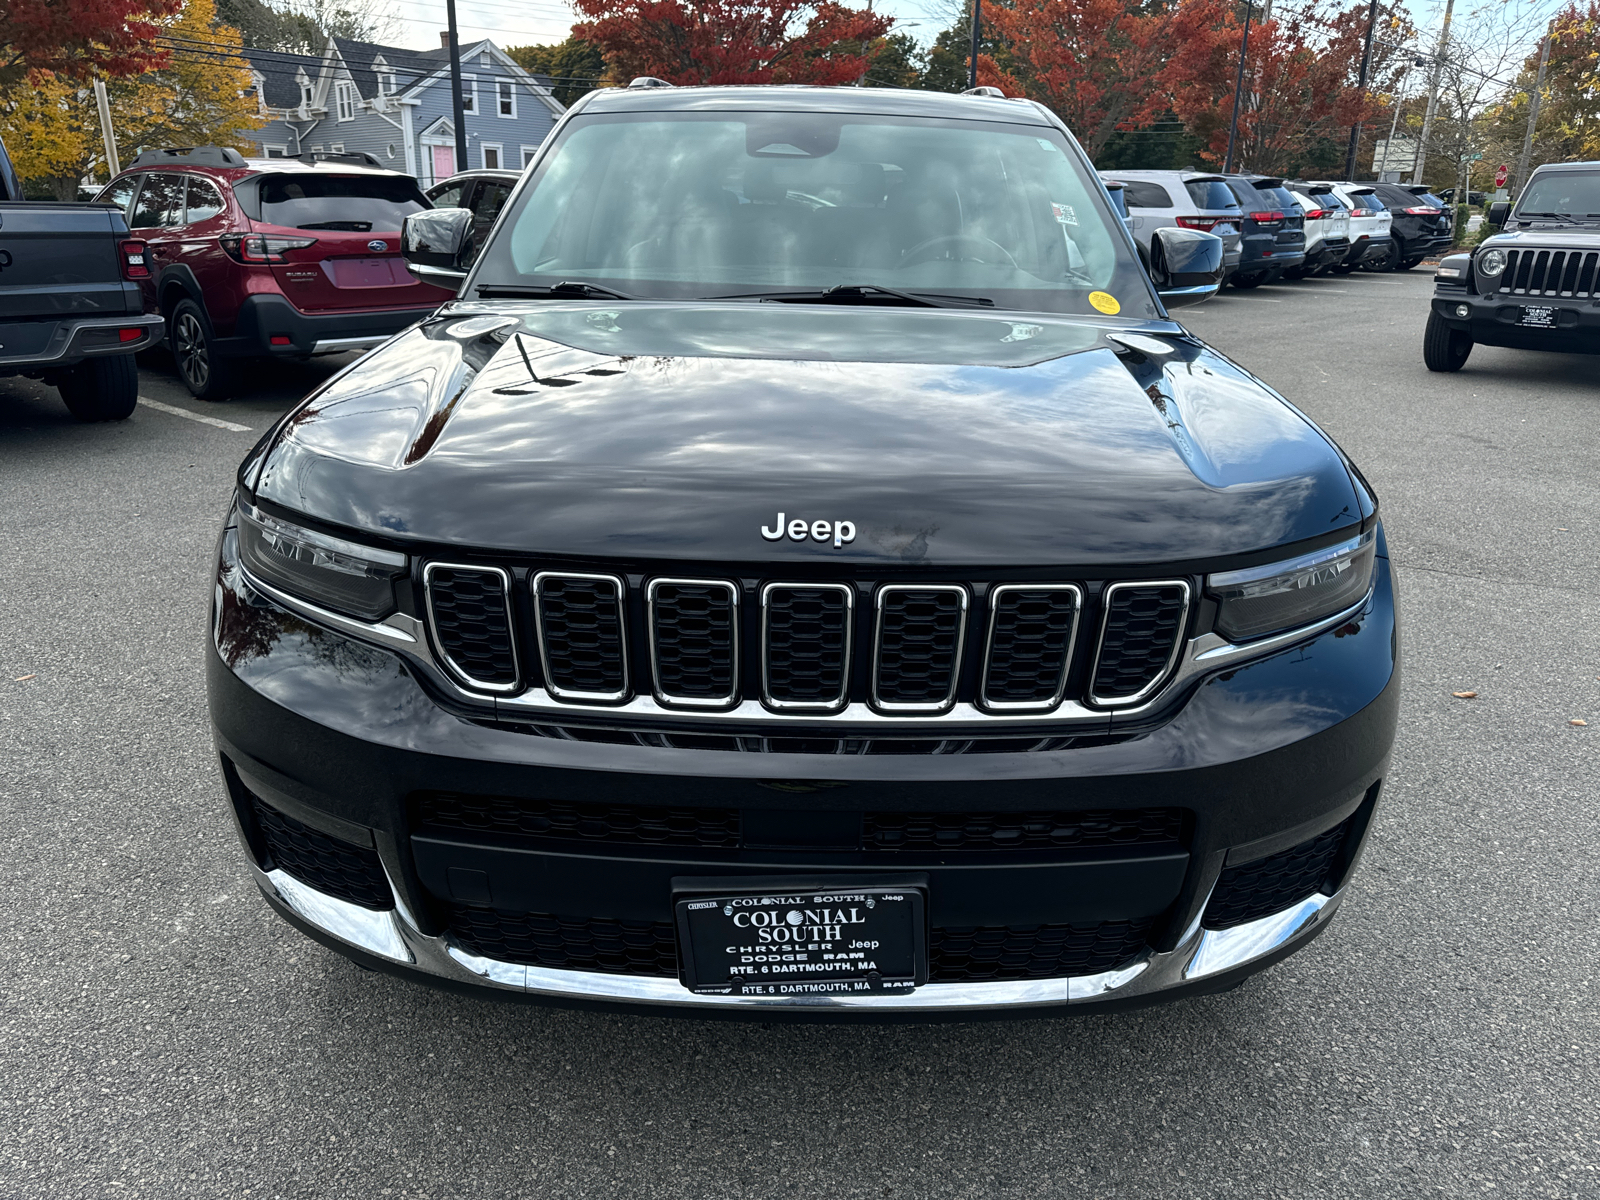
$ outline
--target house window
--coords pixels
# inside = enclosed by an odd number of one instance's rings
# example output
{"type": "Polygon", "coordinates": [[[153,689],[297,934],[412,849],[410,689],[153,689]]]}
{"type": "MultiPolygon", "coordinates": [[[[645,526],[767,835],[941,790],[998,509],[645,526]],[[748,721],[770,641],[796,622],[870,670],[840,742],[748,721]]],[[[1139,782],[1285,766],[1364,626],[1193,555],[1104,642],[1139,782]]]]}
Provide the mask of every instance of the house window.
{"type": "Polygon", "coordinates": [[[487,169],[500,169],[501,159],[502,146],[495,144],[481,144],[483,167],[487,169]]]}
{"type": "Polygon", "coordinates": [[[505,118],[515,118],[517,114],[516,109],[516,98],[512,81],[500,80],[496,83],[498,115],[505,118]]]}
{"type": "Polygon", "coordinates": [[[337,119],[342,122],[353,120],[355,113],[355,96],[353,84],[340,82],[335,85],[337,112],[337,119]]]}
{"type": "Polygon", "coordinates": [[[476,103],[477,86],[475,77],[463,75],[462,80],[462,107],[464,113],[475,114],[477,110],[476,103]]]}
{"type": "Polygon", "coordinates": [[[313,144],[310,151],[314,154],[319,154],[324,152],[324,146],[321,144],[313,144]]]}
{"type": "Polygon", "coordinates": [[[300,104],[304,107],[310,107],[313,97],[313,89],[310,83],[302,79],[300,84],[301,90],[301,97],[300,104]]]}
{"type": "Polygon", "coordinates": [[[287,145],[265,145],[265,154],[267,158],[287,158],[287,145]]]}
{"type": "Polygon", "coordinates": [[[345,152],[345,145],[342,143],[333,143],[330,147],[330,151],[335,154],[341,154],[345,152]]]}
{"type": "Polygon", "coordinates": [[[522,166],[525,170],[538,153],[538,146],[521,145],[521,152],[522,166]]]}
{"type": "Polygon", "coordinates": [[[384,95],[395,95],[397,92],[397,81],[396,76],[392,73],[387,73],[380,78],[380,89],[384,95]]]}

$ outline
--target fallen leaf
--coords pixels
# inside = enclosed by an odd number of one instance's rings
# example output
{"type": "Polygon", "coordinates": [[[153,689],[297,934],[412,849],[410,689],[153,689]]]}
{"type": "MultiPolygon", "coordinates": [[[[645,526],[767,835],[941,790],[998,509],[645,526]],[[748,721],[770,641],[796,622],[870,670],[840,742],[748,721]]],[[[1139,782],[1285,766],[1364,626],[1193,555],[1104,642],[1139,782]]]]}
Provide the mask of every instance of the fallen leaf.
{"type": "Polygon", "coordinates": [[[1460,699],[1476,699],[1478,696],[1478,692],[1469,690],[1467,691],[1461,691],[1453,692],[1452,697],[1460,699]]]}
{"type": "Polygon", "coordinates": [[[21,682],[31,680],[37,677],[34,673],[14,678],[14,682],[21,682]]]}
{"type": "Polygon", "coordinates": [[[1587,721],[1580,718],[1574,718],[1569,721],[1569,725],[1581,727],[1586,727],[1588,723],[1587,721]]]}

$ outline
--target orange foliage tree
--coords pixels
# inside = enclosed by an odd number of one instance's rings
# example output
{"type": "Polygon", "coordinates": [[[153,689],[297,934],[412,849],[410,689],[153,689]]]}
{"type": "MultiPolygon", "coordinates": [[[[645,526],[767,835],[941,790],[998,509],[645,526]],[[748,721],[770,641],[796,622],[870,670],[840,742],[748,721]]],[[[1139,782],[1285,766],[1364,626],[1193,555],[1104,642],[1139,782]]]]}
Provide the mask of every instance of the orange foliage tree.
{"type": "Polygon", "coordinates": [[[179,12],[181,0],[0,0],[0,83],[0,90],[20,86],[30,71],[46,71],[68,79],[86,79],[98,71],[113,76],[138,74],[164,65],[167,56],[154,47],[160,21],[179,12]]]}
{"type": "Polygon", "coordinates": [[[655,76],[677,85],[796,83],[831,85],[856,83],[871,66],[870,44],[888,32],[894,20],[866,9],[852,9],[827,0],[585,0],[574,0],[574,7],[585,20],[573,27],[572,35],[601,47],[611,76],[621,82],[636,76],[655,76]]]}

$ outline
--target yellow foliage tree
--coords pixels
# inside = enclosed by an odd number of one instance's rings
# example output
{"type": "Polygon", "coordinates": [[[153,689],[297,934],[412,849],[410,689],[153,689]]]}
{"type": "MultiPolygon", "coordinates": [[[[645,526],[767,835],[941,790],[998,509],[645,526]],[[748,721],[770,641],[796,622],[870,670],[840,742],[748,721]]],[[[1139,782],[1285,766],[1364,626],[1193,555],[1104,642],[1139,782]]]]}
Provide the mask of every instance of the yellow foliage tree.
{"type": "MultiPolygon", "coordinates": [[[[180,12],[165,21],[157,45],[169,53],[168,65],[157,71],[110,80],[107,84],[119,155],[125,166],[141,148],[213,144],[247,150],[254,144],[246,135],[263,124],[255,98],[249,94],[253,81],[237,29],[217,23],[214,0],[187,0],[180,12]]],[[[78,180],[90,174],[103,180],[107,177],[97,108],[91,89],[40,72],[31,77],[35,85],[0,98],[0,130],[22,179],[49,180],[59,200],[73,199],[78,180]]]]}

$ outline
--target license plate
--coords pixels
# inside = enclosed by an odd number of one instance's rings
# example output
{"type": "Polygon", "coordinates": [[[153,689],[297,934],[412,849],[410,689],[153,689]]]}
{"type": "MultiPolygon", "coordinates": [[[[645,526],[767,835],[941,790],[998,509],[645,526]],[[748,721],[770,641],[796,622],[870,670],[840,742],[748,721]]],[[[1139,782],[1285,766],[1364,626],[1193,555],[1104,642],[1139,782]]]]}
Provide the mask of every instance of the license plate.
{"type": "Polygon", "coordinates": [[[788,886],[781,878],[764,880],[758,888],[676,897],[676,918],[687,985],[698,994],[769,996],[907,993],[926,981],[925,894],[921,888],[796,880],[806,886],[788,886]]]}
{"type": "Polygon", "coordinates": [[[1545,328],[1556,328],[1558,321],[1558,309],[1550,306],[1526,306],[1522,308],[1521,325],[1526,327],[1545,328]]]}

